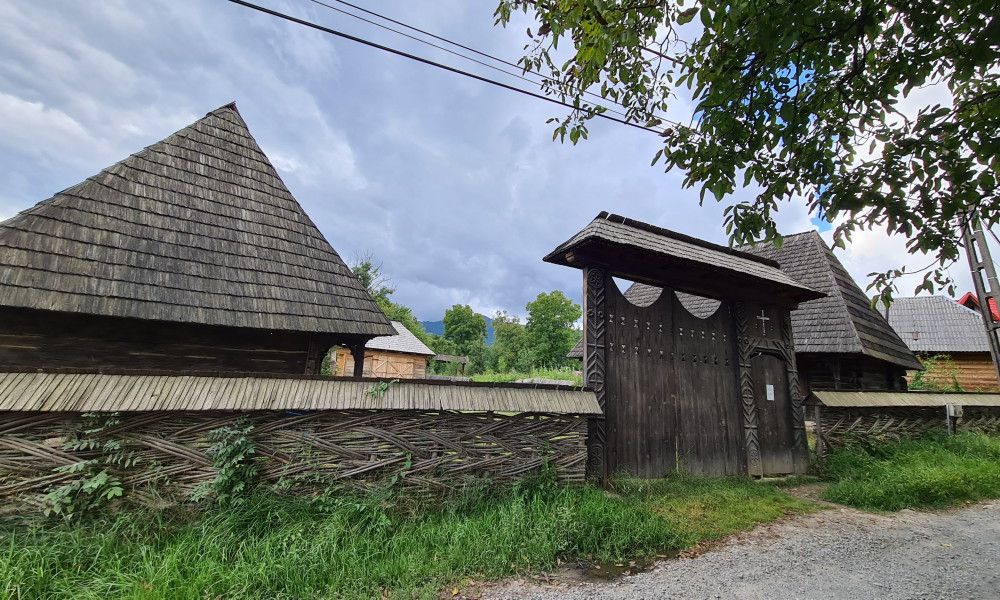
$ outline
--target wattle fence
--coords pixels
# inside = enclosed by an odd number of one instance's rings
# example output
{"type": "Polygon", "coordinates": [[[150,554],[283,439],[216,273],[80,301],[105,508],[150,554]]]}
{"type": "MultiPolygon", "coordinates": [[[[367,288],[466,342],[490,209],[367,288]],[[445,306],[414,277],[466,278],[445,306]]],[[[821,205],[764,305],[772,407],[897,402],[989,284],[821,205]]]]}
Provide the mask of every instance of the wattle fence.
{"type": "Polygon", "coordinates": [[[339,486],[364,489],[387,485],[433,493],[458,489],[476,479],[509,484],[548,466],[564,483],[582,482],[585,478],[587,417],[600,414],[593,392],[576,388],[538,385],[462,384],[413,380],[396,382],[308,377],[107,373],[0,373],[0,499],[10,507],[40,507],[53,490],[78,482],[103,469],[119,483],[124,497],[149,503],[185,500],[204,492],[228,470],[239,469],[255,483],[290,491],[313,492],[339,486]]]}

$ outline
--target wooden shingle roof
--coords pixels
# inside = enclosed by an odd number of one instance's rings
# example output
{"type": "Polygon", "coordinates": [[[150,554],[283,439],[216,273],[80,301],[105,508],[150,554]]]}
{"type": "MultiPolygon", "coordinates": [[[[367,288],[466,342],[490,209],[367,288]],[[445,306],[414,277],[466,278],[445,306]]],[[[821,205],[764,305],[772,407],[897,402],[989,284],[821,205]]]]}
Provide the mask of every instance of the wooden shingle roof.
{"type": "Polygon", "coordinates": [[[781,249],[768,244],[740,249],[777,261],[787,275],[814,289],[824,292],[826,296],[800,304],[791,314],[795,351],[799,353],[861,354],[871,356],[910,369],[922,369],[921,364],[882,315],[871,307],[870,301],[815,230],[785,237],[781,249]]]}
{"type": "Polygon", "coordinates": [[[587,226],[543,258],[546,262],[579,268],[594,266],[606,269],[613,275],[653,285],[662,284],[667,281],[677,289],[710,296],[737,293],[741,296],[765,299],[774,304],[790,305],[819,297],[820,293],[786,275],[775,262],[758,256],[711,243],[652,225],[603,211],[587,226]]]}
{"type": "Polygon", "coordinates": [[[176,133],[6,221],[0,227],[0,306],[166,321],[290,331],[370,336],[395,334],[395,329],[290,193],[250,133],[234,105],[226,105],[176,133]]]}

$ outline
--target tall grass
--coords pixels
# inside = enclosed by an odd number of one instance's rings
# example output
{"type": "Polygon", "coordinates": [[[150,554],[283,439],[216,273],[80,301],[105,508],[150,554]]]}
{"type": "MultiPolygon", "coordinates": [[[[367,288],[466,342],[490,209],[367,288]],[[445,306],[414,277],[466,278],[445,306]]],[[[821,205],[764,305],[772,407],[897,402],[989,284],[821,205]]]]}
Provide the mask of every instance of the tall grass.
{"type": "Polygon", "coordinates": [[[437,505],[385,494],[322,496],[310,501],[262,495],[234,510],[204,514],[176,511],[169,513],[124,512],[74,524],[47,522],[0,529],[0,597],[21,598],[377,598],[390,591],[393,598],[436,598],[440,587],[469,577],[488,579],[555,566],[557,559],[623,560],[676,550],[794,512],[810,511],[810,504],[786,496],[772,486],[745,479],[713,480],[677,477],[655,482],[620,481],[613,494],[594,487],[563,488],[544,478],[500,491],[484,486],[437,505]]]}
{"type": "Polygon", "coordinates": [[[964,433],[952,436],[936,436],[870,445],[855,445],[834,451],[829,456],[825,466],[827,474],[836,481],[824,494],[824,499],[868,510],[896,511],[905,508],[941,508],[986,498],[1000,498],[1000,438],[976,433],[964,433]]]}

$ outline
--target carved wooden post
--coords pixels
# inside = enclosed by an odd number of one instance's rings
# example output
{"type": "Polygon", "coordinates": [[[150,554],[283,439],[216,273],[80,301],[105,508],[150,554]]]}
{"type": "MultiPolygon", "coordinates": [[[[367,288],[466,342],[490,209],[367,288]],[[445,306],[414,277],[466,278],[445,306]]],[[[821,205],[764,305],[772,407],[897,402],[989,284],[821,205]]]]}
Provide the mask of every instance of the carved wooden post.
{"type": "Polygon", "coordinates": [[[744,440],[747,457],[747,469],[749,476],[763,476],[763,471],[757,429],[757,410],[750,364],[754,349],[754,345],[748,335],[745,302],[736,302],[735,309],[737,335],[740,388],[743,411],[744,440]]]}
{"type": "MultiPolygon", "coordinates": [[[[605,293],[606,275],[602,270],[594,268],[584,268],[584,278],[585,326],[584,328],[585,346],[584,364],[586,385],[593,388],[601,410],[605,411],[605,293]]],[[[590,418],[588,425],[588,475],[593,478],[603,479],[607,477],[606,437],[605,416],[590,418]]]]}
{"type": "Polygon", "coordinates": [[[787,366],[787,378],[792,409],[793,444],[792,453],[796,473],[803,473],[807,470],[809,458],[807,439],[805,428],[805,419],[802,394],[799,383],[796,359],[794,349],[793,333],[791,323],[790,312],[786,312],[782,323],[783,357],[787,366]]]}

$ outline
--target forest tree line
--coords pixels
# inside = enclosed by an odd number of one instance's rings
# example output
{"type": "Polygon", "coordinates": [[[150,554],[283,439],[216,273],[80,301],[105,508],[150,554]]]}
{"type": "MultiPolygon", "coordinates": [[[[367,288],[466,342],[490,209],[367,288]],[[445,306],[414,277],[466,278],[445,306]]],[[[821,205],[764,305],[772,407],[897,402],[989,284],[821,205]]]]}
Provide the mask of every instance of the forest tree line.
{"type": "MultiPolygon", "coordinates": [[[[429,334],[410,308],[389,299],[396,290],[370,255],[356,260],[352,270],[389,319],[400,322],[435,353],[469,357],[465,375],[488,373],[530,373],[535,370],[578,366],[578,360],[565,357],[582,336],[582,330],[576,326],[582,315],[582,308],[558,290],[540,294],[525,306],[527,317],[523,324],[519,317],[500,311],[493,315],[494,342],[487,345],[487,325],[485,316],[476,312],[468,305],[454,305],[444,313],[444,335],[429,334]]],[[[456,364],[438,363],[433,365],[434,373],[453,374],[461,367],[456,364]]]]}

